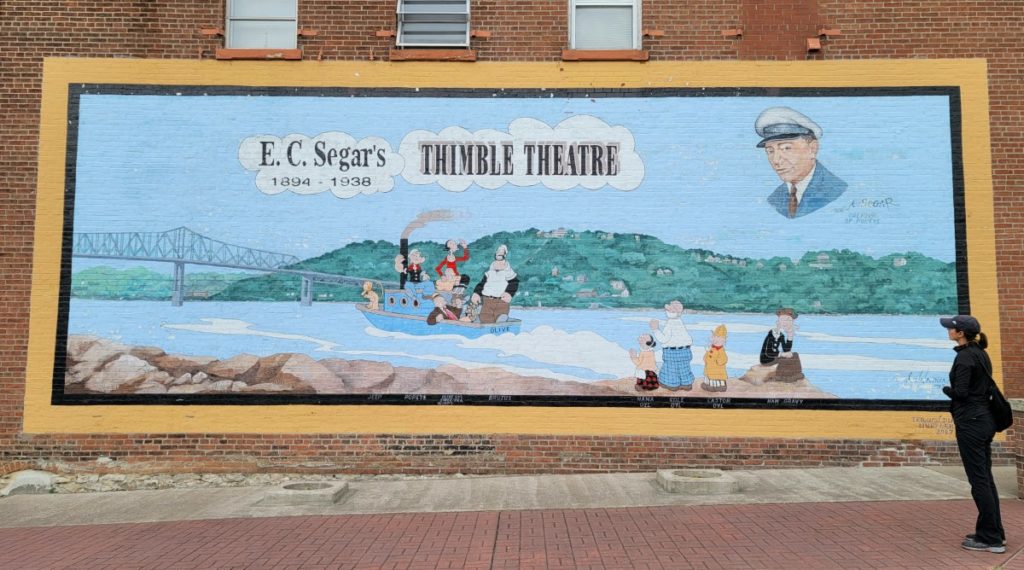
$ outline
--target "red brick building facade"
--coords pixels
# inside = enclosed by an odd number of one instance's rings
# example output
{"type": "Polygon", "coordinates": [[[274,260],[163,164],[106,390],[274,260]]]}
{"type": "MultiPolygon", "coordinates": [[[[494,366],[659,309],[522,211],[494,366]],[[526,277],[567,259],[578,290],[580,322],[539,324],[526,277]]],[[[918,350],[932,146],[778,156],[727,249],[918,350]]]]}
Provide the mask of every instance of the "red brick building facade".
{"type": "MultiPolygon", "coordinates": [[[[914,465],[928,462],[957,463],[956,445],[949,441],[615,436],[474,435],[169,433],[97,434],[25,434],[23,420],[35,222],[43,58],[70,57],[215,60],[224,46],[224,1],[32,2],[14,0],[0,6],[0,166],[0,286],[0,473],[33,466],[96,469],[97,458],[112,457],[115,468],[133,471],[340,471],[358,473],[502,473],[616,471],[645,471],[672,464],[732,468],[760,467],[914,465]]],[[[987,61],[1003,371],[1008,397],[1024,397],[1024,260],[1019,253],[1024,231],[1024,154],[1021,150],[1024,134],[1024,46],[1013,33],[1024,24],[1024,12],[1017,1],[852,2],[843,0],[719,1],[643,0],[641,50],[581,55],[570,50],[567,0],[472,0],[472,58],[476,61],[557,62],[582,58],[660,61],[733,61],[981,58],[987,61]]],[[[465,51],[420,53],[395,47],[395,1],[340,1],[298,0],[299,49],[303,60],[389,61],[427,59],[467,59],[465,51]]],[[[1013,434],[996,455],[1000,463],[1012,462],[1017,445],[1013,434]]],[[[288,61],[266,61],[267,66],[288,66],[288,61]]]]}

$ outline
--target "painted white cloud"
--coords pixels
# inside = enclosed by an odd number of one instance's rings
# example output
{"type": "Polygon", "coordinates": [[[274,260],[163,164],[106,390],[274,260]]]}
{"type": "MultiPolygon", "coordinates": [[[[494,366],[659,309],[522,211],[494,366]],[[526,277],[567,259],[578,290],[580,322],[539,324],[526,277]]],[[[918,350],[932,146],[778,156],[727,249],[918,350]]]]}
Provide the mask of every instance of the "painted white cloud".
{"type": "Polygon", "coordinates": [[[579,186],[589,189],[597,189],[607,186],[625,191],[636,189],[644,179],[644,163],[636,152],[633,134],[623,126],[611,126],[597,118],[587,115],[576,115],[553,127],[533,118],[519,118],[512,121],[507,132],[488,129],[471,132],[461,127],[448,127],[437,133],[423,130],[412,131],[405,136],[399,146],[399,152],[405,159],[404,179],[414,184],[437,184],[450,191],[460,192],[475,184],[484,188],[493,189],[509,184],[522,187],[540,184],[552,190],[566,190],[579,186]]]}
{"type": "Polygon", "coordinates": [[[402,156],[392,150],[390,143],[383,138],[372,136],[357,141],[347,133],[334,131],[323,133],[312,138],[301,134],[291,134],[282,138],[272,135],[257,135],[243,139],[238,152],[239,161],[246,169],[257,172],[256,185],[261,192],[272,195],[287,192],[306,195],[329,191],[339,198],[350,198],[361,194],[368,195],[393,190],[395,178],[405,166],[402,156]]]}

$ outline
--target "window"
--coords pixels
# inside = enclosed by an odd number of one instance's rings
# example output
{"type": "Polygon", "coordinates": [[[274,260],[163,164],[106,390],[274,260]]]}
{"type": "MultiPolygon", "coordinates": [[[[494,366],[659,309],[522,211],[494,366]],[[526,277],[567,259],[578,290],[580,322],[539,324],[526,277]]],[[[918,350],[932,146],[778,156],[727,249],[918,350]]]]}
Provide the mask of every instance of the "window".
{"type": "Polygon", "coordinates": [[[227,0],[226,47],[230,49],[295,49],[297,45],[297,0],[227,0]]]}
{"type": "Polygon", "coordinates": [[[397,18],[398,24],[396,44],[401,47],[468,47],[470,35],[469,18],[470,13],[469,0],[398,0],[397,18]]]}
{"type": "Polygon", "coordinates": [[[639,0],[570,0],[571,4],[570,26],[571,30],[571,48],[577,50],[624,50],[639,49],[639,0]]]}

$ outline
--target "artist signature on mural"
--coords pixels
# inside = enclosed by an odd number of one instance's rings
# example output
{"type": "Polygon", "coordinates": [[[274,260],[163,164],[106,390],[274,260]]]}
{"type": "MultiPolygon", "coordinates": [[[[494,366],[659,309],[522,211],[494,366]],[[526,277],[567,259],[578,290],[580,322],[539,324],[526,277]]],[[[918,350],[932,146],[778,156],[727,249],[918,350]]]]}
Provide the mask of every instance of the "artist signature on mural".
{"type": "Polygon", "coordinates": [[[851,213],[846,217],[845,223],[850,224],[880,224],[880,219],[878,215],[874,213],[851,213]]]}
{"type": "Polygon", "coordinates": [[[843,212],[848,213],[844,223],[851,224],[876,225],[880,224],[881,219],[879,212],[897,207],[897,202],[892,196],[883,196],[874,198],[865,198],[858,200],[853,200],[841,207],[836,209],[837,212],[843,212]]]}
{"type": "Polygon", "coordinates": [[[861,224],[876,225],[880,223],[881,218],[879,212],[898,207],[896,200],[890,196],[883,196],[879,197],[865,198],[857,200],[852,200],[842,206],[835,209],[835,212],[848,213],[844,223],[851,224],[861,224]]]}
{"type": "Polygon", "coordinates": [[[906,374],[896,374],[895,379],[896,383],[903,389],[915,392],[933,393],[938,391],[947,381],[946,377],[936,376],[931,376],[928,372],[920,371],[906,374]]]}
{"type": "Polygon", "coordinates": [[[928,372],[922,371],[917,372],[911,372],[905,375],[897,375],[896,379],[898,382],[910,384],[943,384],[947,381],[945,377],[941,377],[931,376],[928,372]]]}
{"type": "Polygon", "coordinates": [[[892,208],[897,205],[893,197],[885,197],[883,198],[878,198],[874,199],[870,198],[865,198],[858,201],[851,201],[851,208],[855,207],[858,208],[892,208]]]}
{"type": "Polygon", "coordinates": [[[953,425],[951,417],[934,418],[918,416],[911,418],[917,428],[933,430],[935,434],[942,435],[953,434],[953,425]]]}

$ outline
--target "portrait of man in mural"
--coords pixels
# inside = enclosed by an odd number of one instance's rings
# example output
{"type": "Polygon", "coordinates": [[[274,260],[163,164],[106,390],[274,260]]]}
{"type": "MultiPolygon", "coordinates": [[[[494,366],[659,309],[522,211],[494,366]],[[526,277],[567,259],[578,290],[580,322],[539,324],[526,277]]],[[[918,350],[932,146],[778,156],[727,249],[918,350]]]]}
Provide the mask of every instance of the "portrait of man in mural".
{"type": "Polygon", "coordinates": [[[755,121],[755,132],[763,139],[757,144],[757,148],[764,148],[770,165],[783,182],[768,198],[768,203],[782,215],[792,219],[817,211],[837,199],[847,189],[847,183],[825,168],[817,159],[822,131],[820,126],[802,113],[788,107],[779,106],[765,109],[755,121]]]}

